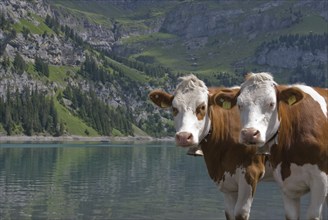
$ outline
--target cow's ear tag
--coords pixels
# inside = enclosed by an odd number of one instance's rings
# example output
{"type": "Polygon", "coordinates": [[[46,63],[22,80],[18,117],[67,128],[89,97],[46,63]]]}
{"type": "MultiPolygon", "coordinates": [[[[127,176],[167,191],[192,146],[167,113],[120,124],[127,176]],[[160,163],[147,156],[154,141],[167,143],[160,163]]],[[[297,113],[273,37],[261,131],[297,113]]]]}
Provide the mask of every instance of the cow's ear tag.
{"type": "Polygon", "coordinates": [[[288,98],[288,103],[289,105],[293,105],[296,101],[296,99],[295,95],[293,95],[288,98]]]}
{"type": "Polygon", "coordinates": [[[222,106],[224,109],[231,109],[231,102],[229,101],[223,101],[222,106]]]}
{"type": "Polygon", "coordinates": [[[225,98],[220,98],[219,100],[220,104],[221,102],[222,108],[227,109],[231,109],[231,102],[224,99],[225,98]]]}

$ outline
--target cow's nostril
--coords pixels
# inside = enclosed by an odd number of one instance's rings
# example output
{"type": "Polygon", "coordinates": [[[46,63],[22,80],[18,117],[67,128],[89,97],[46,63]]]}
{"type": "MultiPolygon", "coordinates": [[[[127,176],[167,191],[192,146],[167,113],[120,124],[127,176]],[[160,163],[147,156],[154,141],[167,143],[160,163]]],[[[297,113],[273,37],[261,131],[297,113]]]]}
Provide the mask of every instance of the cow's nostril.
{"type": "Polygon", "coordinates": [[[253,137],[254,135],[254,137],[259,135],[260,132],[258,131],[260,130],[256,130],[254,133],[253,137]]]}

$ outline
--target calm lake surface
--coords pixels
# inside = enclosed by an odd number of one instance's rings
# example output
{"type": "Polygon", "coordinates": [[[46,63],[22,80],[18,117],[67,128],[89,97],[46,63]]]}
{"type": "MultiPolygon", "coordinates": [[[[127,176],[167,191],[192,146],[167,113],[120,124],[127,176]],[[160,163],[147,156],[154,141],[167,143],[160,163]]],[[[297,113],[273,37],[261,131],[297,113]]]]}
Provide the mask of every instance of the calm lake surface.
{"type": "MultiPolygon", "coordinates": [[[[187,156],[185,149],[179,148],[170,143],[136,144],[82,143],[50,144],[2,144],[0,146],[0,219],[122,219],[225,219],[223,199],[223,195],[209,177],[202,157],[195,157],[187,156]]],[[[274,182],[261,182],[258,187],[252,208],[251,219],[264,219],[269,220],[284,219],[283,205],[279,189],[274,182]]],[[[306,195],[302,201],[302,219],[305,219],[305,211],[310,198],[306,195]]],[[[323,219],[327,219],[327,206],[325,206],[323,219]]]]}

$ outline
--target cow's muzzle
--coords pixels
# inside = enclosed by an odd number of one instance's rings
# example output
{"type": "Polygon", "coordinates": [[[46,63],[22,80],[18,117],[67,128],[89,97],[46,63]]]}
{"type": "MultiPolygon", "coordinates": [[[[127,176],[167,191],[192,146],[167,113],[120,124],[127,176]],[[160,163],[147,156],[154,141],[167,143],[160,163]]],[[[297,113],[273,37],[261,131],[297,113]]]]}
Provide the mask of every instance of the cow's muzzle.
{"type": "Polygon", "coordinates": [[[240,141],[242,144],[251,145],[257,145],[257,146],[262,144],[261,135],[260,131],[254,128],[245,128],[241,130],[240,137],[240,141]]]}
{"type": "Polygon", "coordinates": [[[194,139],[192,133],[186,132],[180,132],[176,134],[175,139],[176,143],[178,146],[187,147],[194,145],[195,145],[194,139]]]}

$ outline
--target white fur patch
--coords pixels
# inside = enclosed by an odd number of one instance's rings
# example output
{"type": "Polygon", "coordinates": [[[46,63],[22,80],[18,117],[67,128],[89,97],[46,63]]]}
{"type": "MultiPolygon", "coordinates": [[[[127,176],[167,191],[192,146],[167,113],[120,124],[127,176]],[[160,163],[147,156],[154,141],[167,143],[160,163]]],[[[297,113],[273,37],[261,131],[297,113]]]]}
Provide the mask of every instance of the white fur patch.
{"type": "Polygon", "coordinates": [[[307,215],[308,219],[317,219],[320,215],[325,198],[328,196],[328,178],[327,174],[320,170],[317,165],[307,164],[300,166],[293,163],[290,164],[291,175],[282,181],[281,174],[281,162],[274,171],[274,177],[276,181],[279,185],[283,192],[284,200],[285,204],[286,214],[291,218],[298,218],[297,214],[298,204],[294,202],[299,200],[301,196],[309,192],[311,197],[309,206],[307,211],[307,215]]]}
{"type": "Polygon", "coordinates": [[[292,198],[296,198],[301,196],[306,193],[312,188],[312,190],[316,190],[317,185],[315,182],[323,182],[326,187],[327,188],[322,190],[325,191],[327,196],[328,188],[328,177],[323,171],[319,170],[318,165],[306,164],[302,166],[299,166],[291,162],[290,170],[291,168],[291,175],[284,180],[282,180],[281,175],[281,162],[274,171],[274,176],[277,181],[282,188],[284,192],[292,198]]]}
{"type": "Polygon", "coordinates": [[[327,104],[325,100],[319,93],[315,91],[312,87],[304,85],[293,85],[296,87],[300,89],[304,92],[308,94],[317,102],[318,102],[323,113],[326,117],[327,119],[327,104]]]}
{"type": "MultiPolygon", "coordinates": [[[[234,214],[235,216],[242,215],[249,215],[253,199],[252,193],[252,189],[251,185],[248,184],[245,177],[246,171],[244,167],[238,167],[235,172],[236,173],[231,175],[231,173],[227,172],[224,173],[224,181],[221,180],[218,185],[221,192],[228,194],[229,194],[231,198],[237,191],[238,195],[234,209],[234,214]]],[[[230,207],[233,204],[229,204],[230,207]]]]}

